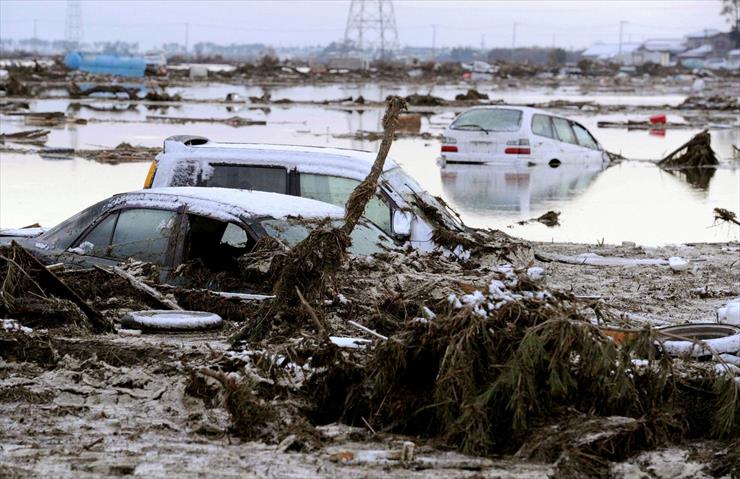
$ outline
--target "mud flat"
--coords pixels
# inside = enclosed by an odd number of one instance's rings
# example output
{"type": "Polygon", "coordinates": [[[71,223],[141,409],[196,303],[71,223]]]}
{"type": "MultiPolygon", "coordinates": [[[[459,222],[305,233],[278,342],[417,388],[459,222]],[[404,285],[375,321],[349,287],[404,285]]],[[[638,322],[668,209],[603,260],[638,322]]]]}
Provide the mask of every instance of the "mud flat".
{"type": "MultiPolygon", "coordinates": [[[[441,305],[452,290],[461,301],[496,277],[509,286],[499,291],[549,291],[553,298],[567,297],[573,312],[594,322],[632,328],[715,321],[717,308],[740,294],[739,244],[701,244],[645,248],[634,246],[539,243],[512,253],[515,270],[454,264],[413,254],[353,263],[341,275],[343,296],[318,311],[332,334],[360,336],[374,342],[370,348],[337,353],[306,325],[291,340],[279,334],[235,344],[233,338],[248,322],[229,322],[226,329],[216,333],[148,334],[127,330],[95,335],[81,326],[24,329],[19,322],[4,322],[0,335],[0,467],[2,477],[109,477],[113,475],[199,477],[206,475],[250,477],[491,477],[524,478],[611,474],[615,477],[635,477],[649,472],[650,477],[730,477],[738,472],[738,442],[731,438],[713,440],[706,432],[696,439],[678,432],[655,442],[635,432],[645,417],[560,412],[542,428],[536,420],[522,446],[503,454],[462,454],[454,435],[397,433],[399,426],[383,422],[382,416],[351,418],[352,402],[346,394],[358,384],[359,364],[374,364],[373,349],[384,351],[396,340],[406,348],[422,347],[411,339],[425,328],[444,327],[446,314],[456,314],[456,321],[476,321],[464,307],[446,312],[441,305]],[[249,387],[246,416],[235,417],[234,400],[241,384],[249,387]],[[391,338],[386,342],[363,333],[345,322],[352,317],[391,338]],[[681,256],[689,267],[674,272],[666,258],[681,256]],[[300,389],[325,398],[317,411],[300,389]],[[599,453],[595,463],[573,451],[599,453]],[[324,367],[315,362],[320,350],[327,354],[324,367]],[[381,280],[392,270],[397,274],[389,283],[381,280]],[[332,396],[341,400],[331,411],[332,396]],[[527,277],[541,286],[526,286],[527,277]],[[524,284],[513,287],[515,277],[524,284]]],[[[148,298],[117,283],[108,300],[100,277],[87,281],[75,272],[73,286],[110,317],[120,316],[120,310],[144,307],[148,298]],[[113,300],[125,296],[131,298],[129,303],[113,300]]],[[[709,394],[706,404],[672,405],[687,415],[687,427],[697,433],[714,413],[714,398],[709,394]]],[[[714,363],[677,359],[672,366],[683,375],[696,374],[696,368],[714,368],[714,363]]],[[[521,304],[525,317],[544,305],[536,301],[521,304]]],[[[245,311],[259,312],[260,304],[252,303],[245,311]]],[[[394,392],[387,399],[402,408],[394,392]]],[[[411,392],[403,401],[417,401],[411,392]]],[[[560,315],[557,299],[552,314],[560,315]]]]}

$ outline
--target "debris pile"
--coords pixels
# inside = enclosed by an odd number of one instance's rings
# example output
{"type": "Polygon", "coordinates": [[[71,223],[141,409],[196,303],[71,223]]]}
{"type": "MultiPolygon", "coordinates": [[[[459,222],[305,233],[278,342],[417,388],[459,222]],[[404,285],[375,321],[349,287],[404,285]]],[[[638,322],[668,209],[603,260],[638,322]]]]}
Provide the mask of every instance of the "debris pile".
{"type": "Polygon", "coordinates": [[[460,94],[456,95],[455,100],[458,101],[469,101],[488,100],[489,98],[488,94],[481,93],[474,89],[470,89],[464,94],[460,94]]]}
{"type": "Polygon", "coordinates": [[[711,135],[706,129],[696,135],[690,140],[672,152],[661,160],[658,164],[661,168],[667,169],[676,168],[685,168],[714,167],[720,163],[711,147],[711,135]]]}

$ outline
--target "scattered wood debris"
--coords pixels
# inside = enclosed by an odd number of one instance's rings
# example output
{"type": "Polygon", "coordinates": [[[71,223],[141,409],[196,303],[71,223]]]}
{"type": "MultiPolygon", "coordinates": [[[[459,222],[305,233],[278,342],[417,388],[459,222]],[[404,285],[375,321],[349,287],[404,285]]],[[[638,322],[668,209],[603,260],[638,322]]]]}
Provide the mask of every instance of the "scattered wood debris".
{"type": "Polygon", "coordinates": [[[0,143],[7,141],[18,143],[25,143],[42,144],[46,142],[48,138],[49,130],[41,129],[36,129],[32,130],[28,130],[12,133],[8,133],[0,134],[0,143]]]}
{"type": "Polygon", "coordinates": [[[266,120],[254,120],[236,116],[229,118],[199,118],[177,117],[157,115],[147,115],[147,120],[161,121],[173,123],[196,123],[200,122],[209,123],[222,123],[233,127],[252,126],[261,126],[266,125],[266,120]]]}

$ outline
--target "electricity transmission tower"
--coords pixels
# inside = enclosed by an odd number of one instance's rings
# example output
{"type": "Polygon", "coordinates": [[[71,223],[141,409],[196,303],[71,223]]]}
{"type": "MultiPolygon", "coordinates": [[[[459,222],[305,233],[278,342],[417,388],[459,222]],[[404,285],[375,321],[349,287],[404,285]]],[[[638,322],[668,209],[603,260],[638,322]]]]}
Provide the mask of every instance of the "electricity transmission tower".
{"type": "Polygon", "coordinates": [[[398,34],[392,0],[351,0],[345,32],[345,46],[352,45],[361,52],[384,59],[391,55],[398,50],[399,46],[398,34]]]}
{"type": "Polygon", "coordinates": [[[79,0],[67,0],[65,30],[65,39],[70,49],[75,49],[79,47],[83,38],[83,29],[81,5],[79,0]]]}

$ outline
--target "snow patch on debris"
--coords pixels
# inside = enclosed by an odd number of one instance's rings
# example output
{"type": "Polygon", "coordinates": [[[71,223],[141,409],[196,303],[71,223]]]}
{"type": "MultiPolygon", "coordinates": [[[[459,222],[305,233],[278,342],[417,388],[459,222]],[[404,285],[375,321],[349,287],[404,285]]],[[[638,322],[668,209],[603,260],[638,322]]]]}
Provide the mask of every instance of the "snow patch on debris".
{"type": "Polygon", "coordinates": [[[718,318],[718,322],[728,324],[740,326],[740,298],[736,298],[727,302],[725,306],[719,308],[717,312],[718,318]]]}
{"type": "Polygon", "coordinates": [[[94,244],[87,241],[85,241],[76,247],[68,249],[68,253],[69,252],[82,255],[86,255],[91,252],[94,248],[94,244]]]}
{"type": "Polygon", "coordinates": [[[23,326],[16,320],[12,319],[2,319],[2,328],[7,331],[17,331],[22,332],[27,334],[33,331],[31,328],[23,326]]]}

